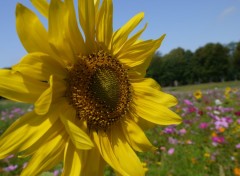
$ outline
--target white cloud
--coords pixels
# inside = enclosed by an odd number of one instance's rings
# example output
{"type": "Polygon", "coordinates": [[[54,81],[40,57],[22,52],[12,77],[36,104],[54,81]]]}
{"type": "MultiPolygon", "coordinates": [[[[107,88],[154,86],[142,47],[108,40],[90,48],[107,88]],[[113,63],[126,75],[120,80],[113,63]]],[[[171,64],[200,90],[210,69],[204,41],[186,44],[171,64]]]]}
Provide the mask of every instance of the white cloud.
{"type": "Polygon", "coordinates": [[[227,8],[226,8],[222,11],[220,15],[220,19],[226,18],[228,16],[232,14],[236,11],[236,7],[232,6],[231,6],[227,8]]]}

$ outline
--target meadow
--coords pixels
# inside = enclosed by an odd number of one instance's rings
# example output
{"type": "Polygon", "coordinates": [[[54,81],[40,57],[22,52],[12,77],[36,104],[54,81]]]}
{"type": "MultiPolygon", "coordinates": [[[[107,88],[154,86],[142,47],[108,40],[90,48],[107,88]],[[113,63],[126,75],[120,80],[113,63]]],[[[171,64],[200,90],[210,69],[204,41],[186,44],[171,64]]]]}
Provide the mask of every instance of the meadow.
{"type": "MultiPolygon", "coordinates": [[[[147,136],[158,149],[154,152],[138,153],[146,172],[146,176],[240,176],[240,86],[240,81],[233,82],[215,83],[189,86],[163,88],[163,90],[176,96],[179,102],[177,106],[173,108],[183,119],[182,125],[174,126],[159,126],[146,131],[147,136]]],[[[32,106],[19,103],[14,103],[7,100],[0,100],[0,134],[2,134],[11,123],[27,111],[32,110],[32,106]]],[[[18,176],[22,169],[27,163],[27,159],[18,158],[17,156],[10,156],[0,162],[0,176],[18,176]]],[[[57,176],[61,175],[61,164],[54,169],[44,173],[40,176],[57,176]]],[[[108,167],[105,173],[106,176],[114,176],[113,171],[108,167]]]]}

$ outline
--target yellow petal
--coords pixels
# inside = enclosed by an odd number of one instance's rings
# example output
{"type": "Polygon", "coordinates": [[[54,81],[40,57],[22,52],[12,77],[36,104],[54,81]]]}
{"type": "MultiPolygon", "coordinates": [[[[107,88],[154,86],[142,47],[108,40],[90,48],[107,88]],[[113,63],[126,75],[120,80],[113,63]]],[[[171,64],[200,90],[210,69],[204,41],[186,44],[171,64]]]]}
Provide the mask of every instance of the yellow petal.
{"type": "Polygon", "coordinates": [[[140,176],[144,176],[145,174],[145,172],[139,159],[132,149],[129,145],[130,144],[122,142],[121,144],[117,145],[116,145],[115,149],[115,153],[118,158],[120,163],[121,163],[121,167],[127,172],[129,176],[136,175],[140,176]],[[130,163],[132,164],[129,164],[130,163]]]}
{"type": "Polygon", "coordinates": [[[94,0],[95,12],[95,17],[95,18],[97,22],[98,17],[98,13],[97,14],[96,12],[98,12],[99,5],[100,4],[100,0],[94,0]]]}
{"type": "Polygon", "coordinates": [[[57,109],[50,117],[48,115],[44,116],[39,116],[37,115],[33,112],[28,113],[25,115],[21,117],[11,125],[1,137],[0,140],[0,158],[4,158],[12,154],[25,150],[30,147],[40,139],[49,129],[54,123],[55,122],[57,118],[56,113],[57,115],[58,111],[57,109]]]}
{"type": "MultiPolygon", "coordinates": [[[[128,173],[124,171],[124,170],[121,166],[117,157],[114,152],[113,148],[108,136],[105,132],[99,131],[98,133],[93,131],[92,136],[95,143],[98,148],[99,151],[103,158],[109,165],[120,173],[125,176],[129,175],[128,173]]],[[[117,129],[119,129],[118,127],[117,129]]]]}
{"type": "Polygon", "coordinates": [[[132,79],[131,78],[131,83],[144,83],[145,86],[148,86],[158,90],[161,90],[161,87],[154,79],[150,78],[144,78],[140,77],[142,78],[132,79]]]}
{"type": "Polygon", "coordinates": [[[53,53],[49,45],[48,44],[48,34],[46,30],[39,20],[37,16],[30,10],[24,6],[20,4],[17,4],[16,11],[16,24],[17,32],[22,43],[24,47],[29,53],[32,52],[40,52],[47,53],[51,55],[53,55],[53,53]]]}
{"type": "Polygon", "coordinates": [[[131,19],[124,25],[114,33],[113,37],[113,41],[112,46],[113,54],[116,55],[122,46],[126,41],[129,35],[141,21],[143,19],[144,15],[144,13],[142,12],[136,15],[131,19]]]}
{"type": "Polygon", "coordinates": [[[49,4],[47,0],[31,0],[32,3],[35,7],[44,17],[48,18],[48,16],[49,4]]]}
{"type": "Polygon", "coordinates": [[[67,135],[65,131],[59,131],[57,135],[52,139],[41,145],[34,155],[32,157],[28,163],[26,168],[24,168],[21,174],[21,176],[25,176],[36,175],[40,174],[41,172],[49,170],[55,166],[61,161],[63,160],[63,156],[65,147],[65,144],[67,140],[67,135]]]}
{"type": "Polygon", "coordinates": [[[99,152],[97,148],[93,148],[93,149],[85,151],[80,151],[82,152],[81,159],[82,166],[81,173],[80,175],[93,176],[102,176],[104,175],[104,171],[106,163],[102,158],[102,157],[99,152]],[[89,164],[90,163],[92,164],[89,164]]]}
{"type": "Polygon", "coordinates": [[[112,19],[113,13],[113,9],[112,0],[104,0],[101,7],[98,15],[98,19],[96,29],[97,36],[96,36],[99,43],[104,43],[106,48],[109,48],[111,39],[112,38],[113,28],[112,19]]]}
{"type": "Polygon", "coordinates": [[[67,70],[58,62],[50,56],[46,54],[34,52],[35,53],[31,53],[22,58],[20,62],[12,67],[13,70],[21,72],[23,75],[27,75],[35,79],[44,81],[48,81],[50,76],[51,75],[55,75],[62,79],[66,78],[67,76],[67,70]]]}
{"type": "Polygon", "coordinates": [[[147,138],[145,134],[142,130],[133,120],[126,118],[122,123],[124,124],[122,125],[125,136],[127,140],[133,149],[141,152],[145,151],[154,150],[156,149],[150,142],[147,138]]]}
{"type": "Polygon", "coordinates": [[[93,132],[93,137],[96,144],[98,148],[100,153],[104,159],[114,170],[122,175],[127,176],[137,175],[139,176],[144,175],[144,171],[142,167],[141,163],[137,156],[127,142],[122,132],[120,129],[115,127],[107,134],[103,132],[93,132]]]}
{"type": "Polygon", "coordinates": [[[72,144],[71,140],[68,140],[68,142],[66,144],[64,155],[64,163],[63,172],[62,176],[79,176],[81,173],[82,166],[81,159],[81,151],[77,150],[76,149],[74,145],[75,144],[72,144]]]}
{"type": "MultiPolygon", "coordinates": [[[[140,127],[142,128],[140,129],[147,130],[151,129],[157,126],[156,125],[156,124],[151,122],[139,117],[140,116],[137,116],[138,117],[133,120],[136,121],[137,125],[140,127]]],[[[134,116],[136,116],[136,115],[135,113],[134,116]]],[[[133,115],[131,116],[133,117],[133,115]]]]}
{"type": "MultiPolygon", "coordinates": [[[[47,132],[36,142],[28,148],[28,149],[21,153],[21,155],[17,155],[21,158],[24,158],[33,155],[35,153],[36,153],[40,146],[44,146],[47,142],[52,140],[62,132],[66,133],[67,134],[62,123],[60,119],[57,119],[47,132]]],[[[54,108],[58,108],[60,109],[64,108],[63,106],[59,104],[55,104],[55,107],[52,109],[56,110],[54,108]]],[[[49,114],[48,116],[50,116],[49,114]]]]}
{"type": "Polygon", "coordinates": [[[66,64],[73,63],[75,58],[73,50],[72,50],[67,31],[68,25],[68,17],[69,13],[67,10],[66,4],[64,2],[57,0],[53,0],[50,2],[49,13],[49,25],[48,23],[49,31],[48,35],[49,37],[49,42],[52,48],[57,54],[66,64]]]}
{"type": "Polygon", "coordinates": [[[73,144],[70,139],[67,143],[65,150],[64,157],[64,165],[63,172],[62,176],[73,176],[77,175],[96,176],[103,176],[105,163],[96,148],[94,148],[90,150],[80,150],[76,149],[74,144],[73,144]]]}
{"type": "MultiPolygon", "coordinates": [[[[133,69],[137,71],[138,71],[139,68],[142,73],[143,65],[144,64],[149,64],[151,60],[149,61],[150,58],[155,52],[159,47],[164,38],[165,35],[163,35],[163,36],[156,40],[152,40],[142,41],[137,43],[133,45],[123,52],[119,53],[118,59],[123,63],[130,67],[134,67],[133,69]],[[141,68],[140,66],[141,64],[141,68]]],[[[148,67],[144,68],[147,69],[147,68],[148,67]]]]}
{"type": "Polygon", "coordinates": [[[182,120],[181,119],[178,115],[169,109],[167,107],[155,102],[148,99],[140,99],[142,98],[136,99],[134,95],[133,100],[133,102],[132,107],[134,111],[134,108],[137,115],[138,115],[142,118],[156,124],[163,125],[170,125],[177,124],[181,123],[182,120]]]}
{"type": "MultiPolygon", "coordinates": [[[[152,54],[151,52],[149,56],[147,56],[147,58],[139,65],[135,66],[134,70],[138,71],[142,76],[143,77],[145,77],[147,68],[149,67],[151,61],[153,56],[156,51],[156,49],[152,54]]],[[[154,48],[157,48],[155,49],[159,48],[162,42],[166,35],[162,35],[164,36],[161,36],[159,40],[158,39],[154,48]]]]}
{"type": "Polygon", "coordinates": [[[22,76],[19,72],[15,72],[11,70],[8,70],[0,69],[0,96],[16,101],[19,101],[29,103],[34,103],[42,93],[42,92],[46,90],[48,86],[46,83],[38,81],[27,76],[22,76]]]}
{"type": "Polygon", "coordinates": [[[81,28],[82,28],[85,35],[86,44],[88,52],[89,55],[93,50],[95,45],[94,40],[95,42],[95,10],[94,1],[92,0],[78,0],[78,7],[79,17],[81,28]]]}
{"type": "Polygon", "coordinates": [[[51,105],[56,102],[60,101],[60,99],[65,100],[66,84],[64,81],[58,78],[54,75],[51,75],[49,82],[50,85],[49,88],[44,91],[35,103],[35,112],[40,115],[42,115],[46,114],[49,110],[51,105]]]}
{"type": "Polygon", "coordinates": [[[135,109],[132,107],[131,106],[129,113],[129,114],[131,118],[141,129],[145,131],[146,130],[150,129],[156,126],[156,124],[146,120],[142,118],[137,114],[135,113],[135,109]]]}
{"type": "Polygon", "coordinates": [[[80,31],[79,30],[78,25],[78,21],[77,23],[76,17],[74,5],[73,0],[65,0],[66,5],[68,12],[68,16],[66,20],[66,28],[70,43],[75,55],[83,54],[83,55],[87,54],[86,51],[85,47],[84,40],[80,31]]]}
{"type": "MultiPolygon", "coordinates": [[[[121,49],[122,50],[118,52],[121,53],[127,52],[127,51],[129,48],[130,47],[134,44],[141,35],[145,30],[147,26],[147,23],[145,26],[130,38],[128,39],[121,49]]],[[[115,56],[118,57],[118,55],[115,56]]]]}
{"type": "Polygon", "coordinates": [[[60,116],[61,120],[65,127],[65,128],[69,135],[72,142],[75,146],[77,149],[81,149],[86,150],[90,149],[94,146],[91,140],[87,134],[81,129],[76,125],[75,126],[74,120],[76,120],[76,111],[74,108],[70,107],[63,111],[65,111],[60,116]]]}
{"type": "MultiPolygon", "coordinates": [[[[154,80],[150,78],[147,78],[142,81],[137,83],[132,83],[133,91],[134,89],[135,98],[136,100],[140,99],[144,99],[158,103],[164,106],[171,107],[176,105],[177,103],[177,99],[173,96],[169,94],[163,92],[150,86],[149,87],[149,82],[153,81],[155,82],[154,80]],[[147,81],[150,80],[152,81],[147,81]]],[[[157,84],[156,82],[155,84],[157,84]]]]}

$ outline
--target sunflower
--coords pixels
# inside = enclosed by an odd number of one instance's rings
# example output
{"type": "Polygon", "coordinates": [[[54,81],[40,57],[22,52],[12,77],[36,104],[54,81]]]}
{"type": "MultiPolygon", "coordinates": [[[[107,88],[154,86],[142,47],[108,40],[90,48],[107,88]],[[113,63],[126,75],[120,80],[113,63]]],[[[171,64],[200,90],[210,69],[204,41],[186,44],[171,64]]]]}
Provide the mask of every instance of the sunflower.
{"type": "Polygon", "coordinates": [[[194,97],[198,100],[200,100],[202,98],[202,94],[201,90],[196,90],[194,93],[194,97]]]}
{"type": "Polygon", "coordinates": [[[0,70],[0,95],[9,99],[16,101],[34,104],[34,110],[21,117],[9,127],[7,131],[0,137],[0,159],[12,154],[18,153],[22,156],[32,156],[26,168],[22,171],[21,175],[36,175],[51,168],[63,160],[63,175],[69,176],[84,175],[103,175],[105,164],[110,165],[118,175],[142,176],[145,172],[141,162],[134,151],[140,152],[155,149],[142,131],[157,124],[162,125],[179,124],[182,119],[169,108],[177,104],[176,98],[161,91],[160,87],[152,78],[143,78],[151,57],[160,45],[165,35],[156,40],[138,40],[145,29],[146,25],[134,34],[129,35],[143,19],[144,14],[140,13],[133,17],[124,25],[113,33],[113,6],[111,0],[78,0],[78,18],[76,18],[73,0],[51,0],[49,4],[48,0],[31,0],[33,5],[48,21],[48,32],[34,12],[19,3],[16,8],[16,26],[19,37],[28,54],[21,59],[19,63],[13,66],[11,70],[0,70]]]}
{"type": "Polygon", "coordinates": [[[231,87],[226,87],[224,93],[226,99],[229,99],[230,98],[230,94],[232,91],[231,87]]]}

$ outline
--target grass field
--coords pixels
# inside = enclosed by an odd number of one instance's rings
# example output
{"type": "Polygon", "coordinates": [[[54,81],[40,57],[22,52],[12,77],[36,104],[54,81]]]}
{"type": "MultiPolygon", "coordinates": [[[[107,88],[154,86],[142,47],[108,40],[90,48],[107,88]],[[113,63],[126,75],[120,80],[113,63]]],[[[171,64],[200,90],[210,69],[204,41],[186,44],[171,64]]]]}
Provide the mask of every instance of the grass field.
{"type": "MultiPolygon", "coordinates": [[[[173,110],[177,112],[183,119],[183,123],[177,126],[162,126],[151,129],[146,132],[150,140],[158,148],[155,152],[137,153],[146,169],[146,176],[240,176],[240,87],[240,81],[233,82],[213,83],[188,86],[162,88],[163,90],[175,95],[179,99],[179,104],[173,110]],[[201,96],[194,96],[194,92],[200,89],[201,96]]],[[[30,105],[26,105],[5,100],[0,101],[0,134],[17,118],[25,112],[29,110],[30,105]]],[[[18,175],[27,161],[13,156],[0,162],[0,175],[5,176],[18,175]]],[[[42,174],[42,176],[59,175],[61,171],[60,166],[51,171],[42,174]]],[[[114,175],[111,169],[107,168],[105,176],[110,176],[114,175]]]]}

